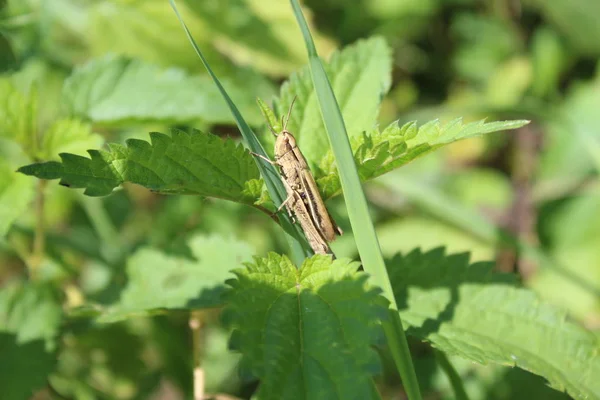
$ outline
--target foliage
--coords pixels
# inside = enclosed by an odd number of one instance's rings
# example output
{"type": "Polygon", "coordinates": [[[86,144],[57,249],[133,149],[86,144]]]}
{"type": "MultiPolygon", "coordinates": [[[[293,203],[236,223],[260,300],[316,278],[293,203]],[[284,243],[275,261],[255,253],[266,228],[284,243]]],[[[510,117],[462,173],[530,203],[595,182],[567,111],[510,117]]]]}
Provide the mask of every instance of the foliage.
{"type": "MultiPolygon", "coordinates": [[[[164,70],[154,65],[135,59],[111,56],[94,61],[76,70],[65,83],[62,101],[68,114],[105,125],[121,125],[136,122],[191,123],[231,123],[232,119],[210,78],[204,75],[190,76],[183,70],[175,68],[164,70]]],[[[240,107],[244,112],[254,116],[253,122],[258,123],[256,110],[250,98],[243,95],[248,92],[264,95],[269,95],[272,91],[269,82],[242,70],[236,79],[226,79],[223,83],[235,98],[246,100],[240,107]]]]}
{"type": "Polygon", "coordinates": [[[399,304],[403,320],[415,336],[431,341],[434,346],[449,354],[457,354],[480,363],[492,362],[519,367],[546,377],[552,386],[577,398],[593,398],[598,391],[597,382],[593,377],[599,373],[600,364],[597,357],[598,340],[593,334],[568,321],[565,314],[540,301],[532,292],[518,287],[514,275],[492,273],[492,263],[469,264],[468,254],[445,255],[443,249],[436,249],[426,253],[416,250],[406,255],[398,255],[387,262],[396,299],[399,304]],[[560,367],[569,364],[568,371],[560,367]]]}
{"type": "Polygon", "coordinates": [[[399,340],[390,342],[390,326],[400,329],[395,317],[400,316],[423,398],[491,399],[600,399],[599,325],[600,143],[597,3],[590,0],[525,1],[517,11],[508,2],[372,0],[347,4],[332,0],[279,2],[275,0],[177,1],[178,10],[203,57],[200,63],[168,2],[160,0],[106,2],[66,0],[48,2],[8,0],[0,4],[0,388],[4,399],[47,398],[190,398],[199,391],[216,398],[418,398],[398,366],[399,340]],[[302,233],[284,209],[273,215],[286,193],[276,168],[251,152],[273,157],[274,138],[265,119],[278,131],[295,98],[287,129],[294,134],[332,216],[345,232],[331,246],[337,258],[313,256],[303,247],[302,233]],[[400,313],[390,313],[384,295],[392,293],[400,313]],[[347,178],[355,165],[358,178],[349,192],[347,178]],[[345,139],[343,121],[350,146],[346,159],[340,160],[345,139]],[[369,202],[357,223],[357,199],[369,202]],[[380,272],[371,268],[377,256],[382,259],[380,272]],[[335,98],[327,97],[328,79],[335,98]],[[338,106],[344,121],[334,117],[338,106]]]}
{"type": "Polygon", "coordinates": [[[53,370],[55,362],[56,341],[61,320],[61,309],[56,290],[53,286],[45,283],[15,282],[6,285],[0,292],[0,346],[3,356],[3,366],[0,370],[0,380],[2,384],[4,395],[7,399],[21,399],[27,397],[44,386],[48,374],[53,370]]]}
{"type": "Polygon", "coordinates": [[[215,136],[197,131],[187,132],[173,129],[172,134],[150,133],[151,143],[135,139],[127,140],[127,146],[112,144],[109,151],[89,150],[90,158],[86,158],[67,153],[60,153],[62,162],[50,162],[21,167],[20,172],[46,179],[61,179],[61,184],[69,187],[86,189],[85,194],[92,196],[103,196],[111,193],[113,189],[125,181],[142,185],[154,191],[165,194],[193,194],[216,197],[231,200],[243,201],[245,182],[258,178],[258,171],[252,157],[240,146],[229,140],[224,141],[215,136]]]}
{"type": "Polygon", "coordinates": [[[97,320],[101,322],[113,322],[161,310],[213,308],[222,304],[223,282],[230,276],[229,271],[237,267],[239,263],[250,258],[251,250],[247,244],[232,240],[225,240],[218,237],[206,237],[198,236],[191,239],[189,243],[194,260],[170,256],[153,249],[140,249],[129,258],[127,267],[128,283],[121,294],[120,300],[102,313],[97,320]]]}
{"type": "Polygon", "coordinates": [[[366,288],[367,275],[356,272],[357,264],[348,260],[336,260],[332,262],[329,256],[318,255],[306,260],[298,270],[285,256],[270,253],[267,258],[258,258],[245,269],[235,269],[236,279],[228,283],[233,287],[228,296],[230,319],[235,329],[233,335],[234,346],[243,352],[246,358],[241,361],[262,381],[258,394],[262,398],[283,398],[287,399],[304,398],[346,398],[350,397],[373,398],[369,375],[377,371],[377,357],[369,346],[377,337],[377,318],[386,315],[375,290],[366,288]]]}

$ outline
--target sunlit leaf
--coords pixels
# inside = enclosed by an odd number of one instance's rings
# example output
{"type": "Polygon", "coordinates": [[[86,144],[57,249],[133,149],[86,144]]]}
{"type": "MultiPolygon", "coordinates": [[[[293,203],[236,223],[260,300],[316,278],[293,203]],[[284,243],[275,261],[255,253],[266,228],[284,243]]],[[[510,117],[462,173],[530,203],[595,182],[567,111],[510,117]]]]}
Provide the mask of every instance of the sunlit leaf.
{"type": "MultiPolygon", "coordinates": [[[[301,35],[295,24],[293,15],[290,11],[288,3],[276,0],[232,0],[225,2],[214,2],[188,0],[179,2],[185,4],[206,27],[210,32],[210,41],[219,50],[241,65],[250,65],[261,71],[269,74],[282,75],[288,74],[304,63],[304,50],[301,40],[301,35]]],[[[331,42],[321,35],[316,33],[317,46],[326,53],[332,48],[331,42]]]]}
{"type": "Polygon", "coordinates": [[[370,375],[378,370],[377,358],[371,347],[376,337],[378,319],[385,315],[385,308],[375,290],[366,288],[366,274],[357,271],[357,263],[341,260],[331,261],[330,256],[315,256],[306,260],[299,270],[286,257],[271,253],[266,258],[257,258],[244,269],[235,270],[236,279],[229,282],[232,288],[228,296],[228,318],[236,330],[233,335],[233,345],[242,352],[244,365],[260,380],[258,397],[265,399],[299,399],[314,398],[341,399],[354,398],[369,399],[373,397],[370,375]]]}
{"type": "Polygon", "coordinates": [[[195,130],[190,133],[179,130],[173,130],[170,136],[159,133],[150,133],[151,143],[135,139],[127,140],[127,146],[111,143],[109,151],[89,150],[90,158],[83,157],[67,153],[60,153],[62,162],[49,162],[28,165],[20,168],[20,172],[43,179],[61,179],[61,184],[74,188],[85,188],[85,194],[92,196],[104,196],[109,194],[123,182],[135,183],[159,193],[168,194],[193,194],[239,201],[247,200],[244,190],[246,181],[258,178],[258,170],[252,156],[241,146],[228,139],[224,140],[216,136],[195,130]]]}
{"type": "Polygon", "coordinates": [[[34,193],[33,188],[34,186],[32,182],[24,176],[15,172],[13,168],[0,159],[0,237],[5,235],[13,222],[24,212],[28,209],[34,193]]]}
{"type": "Polygon", "coordinates": [[[600,14],[600,3],[595,1],[581,0],[557,0],[549,2],[542,0],[535,0],[531,3],[537,5],[547,19],[553,23],[556,27],[568,40],[571,46],[579,52],[586,55],[593,56],[600,54],[600,46],[596,38],[600,35],[600,31],[597,21],[596,16],[600,14]]]}
{"type": "Polygon", "coordinates": [[[543,223],[548,242],[552,243],[551,254],[570,274],[577,277],[576,281],[565,279],[564,273],[546,268],[540,270],[528,283],[544,298],[567,309],[572,316],[583,321],[595,321],[600,314],[600,300],[597,294],[600,290],[600,277],[598,273],[598,260],[600,260],[600,247],[598,239],[600,235],[600,190],[595,190],[585,195],[576,197],[558,207],[549,215],[545,216],[543,223]],[[597,290],[582,290],[581,284],[577,280],[581,280],[597,290]]]}
{"type": "MultiPolygon", "coordinates": [[[[191,75],[180,69],[174,68],[166,69],[139,60],[123,57],[108,56],[91,62],[76,70],[66,82],[63,91],[63,101],[68,114],[90,120],[98,124],[119,124],[135,122],[190,123],[201,121],[208,123],[232,123],[233,120],[225,102],[221,100],[219,92],[209,76],[205,75],[191,75]]],[[[260,123],[260,118],[254,102],[255,95],[268,96],[274,91],[267,80],[244,70],[240,70],[235,79],[225,76],[222,82],[245,115],[249,116],[250,123],[260,123]]]]}
{"type": "Polygon", "coordinates": [[[222,294],[225,280],[231,276],[230,271],[251,258],[252,250],[247,244],[234,240],[227,240],[217,237],[196,236],[189,243],[192,254],[197,260],[192,260],[181,257],[167,255],[157,250],[148,248],[139,250],[129,258],[127,267],[128,283],[122,293],[119,301],[101,314],[97,321],[104,322],[114,322],[136,316],[149,315],[166,309],[195,309],[216,307],[223,304],[222,294]]]}
{"type": "MultiPolygon", "coordinates": [[[[381,99],[389,89],[391,81],[391,57],[389,47],[382,38],[374,37],[367,40],[362,40],[333,54],[329,62],[324,64],[342,111],[350,137],[359,136],[363,131],[370,130],[375,126],[379,111],[379,106],[381,99]]],[[[296,97],[288,128],[294,135],[300,148],[311,166],[316,166],[327,152],[329,145],[312,82],[309,67],[306,66],[299,71],[291,75],[281,88],[280,96],[274,101],[279,116],[287,114],[291,101],[296,97]]],[[[264,142],[268,143],[267,148],[272,150],[273,138],[269,131],[265,130],[263,137],[264,142]]]]}
{"type": "Polygon", "coordinates": [[[35,90],[33,88],[27,95],[17,89],[10,77],[2,77],[0,80],[0,137],[5,137],[18,143],[26,152],[30,152],[34,150],[34,138],[37,132],[36,120],[37,112],[37,99],[35,90]]]}
{"type": "MultiPolygon", "coordinates": [[[[400,126],[396,121],[382,131],[376,129],[355,138],[352,142],[352,146],[359,173],[362,181],[374,178],[401,166],[423,155],[450,143],[463,139],[474,137],[493,132],[518,128],[529,122],[524,120],[488,122],[482,120],[464,124],[460,118],[442,125],[438,120],[430,121],[418,127],[414,121],[400,126]]],[[[325,176],[317,176],[317,181],[324,197],[329,198],[340,192],[341,188],[335,168],[333,155],[330,151],[323,159],[320,165],[320,170],[325,176]]]]}
{"type": "Polygon", "coordinates": [[[599,340],[591,333],[566,319],[565,313],[541,302],[533,292],[519,287],[514,275],[492,273],[493,263],[469,264],[468,254],[445,255],[442,248],[425,253],[416,250],[406,255],[398,255],[387,262],[390,277],[403,322],[409,325],[408,332],[431,343],[436,347],[449,354],[456,354],[480,363],[495,363],[519,367],[545,377],[554,388],[568,393],[576,399],[600,399],[600,381],[594,378],[600,374],[599,340]]]}
{"type": "Polygon", "coordinates": [[[92,133],[90,125],[75,119],[62,119],[54,122],[44,133],[40,150],[37,155],[37,158],[43,160],[54,159],[58,159],[59,153],[67,152],[78,155],[84,155],[88,149],[100,147],[104,142],[103,137],[97,134],[92,133]]]}
{"type": "Polygon", "coordinates": [[[35,283],[13,282],[0,289],[0,332],[4,332],[16,334],[17,343],[22,344],[37,340],[45,340],[46,348],[50,350],[55,347],[55,342],[62,316],[62,311],[55,288],[50,283],[35,283]]]}
{"type": "Polygon", "coordinates": [[[548,182],[557,181],[579,181],[595,168],[600,170],[600,115],[597,111],[597,106],[600,101],[600,72],[591,80],[577,83],[571,87],[565,98],[552,113],[553,118],[547,121],[547,132],[538,171],[539,177],[548,182]]]}

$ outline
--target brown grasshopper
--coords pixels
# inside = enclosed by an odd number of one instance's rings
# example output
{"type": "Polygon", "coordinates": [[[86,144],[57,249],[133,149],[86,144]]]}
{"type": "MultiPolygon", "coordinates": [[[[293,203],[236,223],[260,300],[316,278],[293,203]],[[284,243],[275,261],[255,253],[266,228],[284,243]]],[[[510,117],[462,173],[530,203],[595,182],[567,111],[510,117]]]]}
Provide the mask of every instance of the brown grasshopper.
{"type": "Polygon", "coordinates": [[[277,211],[286,206],[289,214],[294,217],[300,224],[312,249],[318,254],[326,254],[331,253],[328,243],[343,233],[329,214],[305,158],[298,147],[294,136],[287,130],[287,126],[295,100],[295,97],[291,104],[285,122],[282,116],[282,131],[278,134],[274,131],[272,126],[268,124],[271,131],[276,138],[274,151],[275,161],[271,161],[267,158],[255,153],[255,155],[279,167],[282,180],[286,188],[287,197],[277,211]]]}

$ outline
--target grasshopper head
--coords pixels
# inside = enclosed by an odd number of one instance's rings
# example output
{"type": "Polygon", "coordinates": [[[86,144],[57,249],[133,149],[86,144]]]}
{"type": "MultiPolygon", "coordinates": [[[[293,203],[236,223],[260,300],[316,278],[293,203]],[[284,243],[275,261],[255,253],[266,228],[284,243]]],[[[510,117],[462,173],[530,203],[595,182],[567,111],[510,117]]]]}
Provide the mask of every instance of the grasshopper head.
{"type": "Polygon", "coordinates": [[[288,153],[290,151],[297,147],[295,138],[287,129],[287,125],[289,121],[292,109],[296,99],[296,97],[294,97],[290,105],[287,115],[288,116],[284,119],[282,115],[282,130],[279,135],[278,135],[273,132],[276,136],[275,149],[275,156],[277,159],[288,153]]]}
{"type": "Polygon", "coordinates": [[[281,157],[290,151],[297,147],[295,138],[289,131],[284,129],[277,137],[275,144],[275,154],[276,158],[281,157]]]}

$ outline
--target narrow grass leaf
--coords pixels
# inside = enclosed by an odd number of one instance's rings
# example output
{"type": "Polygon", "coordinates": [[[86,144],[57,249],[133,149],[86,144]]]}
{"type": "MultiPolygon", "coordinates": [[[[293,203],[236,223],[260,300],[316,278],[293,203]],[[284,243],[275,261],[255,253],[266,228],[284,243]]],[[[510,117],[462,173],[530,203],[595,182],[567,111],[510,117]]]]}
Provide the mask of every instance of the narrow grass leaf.
{"type": "Polygon", "coordinates": [[[420,392],[408,346],[397,310],[391,285],[387,273],[374,227],[370,217],[366,200],[361,184],[343,119],[328,78],[319,58],[307,24],[297,1],[291,0],[291,4],[304,38],[308,53],[311,72],[322,116],[338,166],[339,173],[351,224],[355,235],[358,250],[365,269],[372,277],[375,284],[383,290],[383,294],[390,302],[391,307],[389,311],[390,319],[382,323],[392,355],[404,383],[409,398],[413,400],[421,399],[420,392]]]}
{"type": "MultiPolygon", "coordinates": [[[[210,67],[206,59],[190,33],[178,10],[174,0],[169,0],[172,7],[196,53],[202,62],[229,107],[239,129],[247,144],[251,151],[266,157],[266,153],[255,134],[246,122],[233,101],[229,96],[224,88],[210,67]]],[[[286,212],[280,212],[279,215],[282,226],[288,235],[288,242],[290,245],[294,262],[298,265],[304,257],[312,253],[308,244],[300,230],[297,226],[293,224],[286,212]]],[[[286,191],[278,172],[274,166],[262,159],[256,159],[256,162],[267,187],[269,194],[277,206],[281,205],[286,197],[286,191]]]]}

